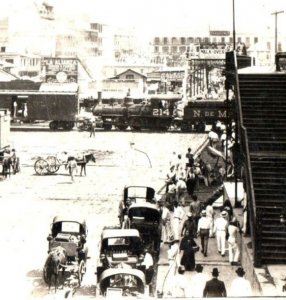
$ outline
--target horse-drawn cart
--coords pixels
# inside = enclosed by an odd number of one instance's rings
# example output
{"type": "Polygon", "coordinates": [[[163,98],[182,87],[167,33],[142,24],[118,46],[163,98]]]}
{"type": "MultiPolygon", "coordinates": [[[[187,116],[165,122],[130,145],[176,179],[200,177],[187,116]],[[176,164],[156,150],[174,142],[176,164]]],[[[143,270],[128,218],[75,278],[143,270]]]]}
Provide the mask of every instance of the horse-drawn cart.
{"type": "MultiPolygon", "coordinates": [[[[56,156],[51,155],[44,158],[40,157],[35,161],[34,165],[34,169],[37,175],[50,175],[55,173],[59,170],[61,166],[65,166],[66,167],[68,163],[68,157],[67,160],[63,160],[59,158],[56,156]]],[[[96,162],[96,159],[93,153],[88,153],[86,154],[80,156],[82,157],[76,156],[75,159],[78,165],[85,167],[86,164],[90,161],[96,162]]]]}
{"type": "Polygon", "coordinates": [[[86,271],[86,264],[88,249],[86,245],[87,227],[85,221],[74,218],[58,217],[58,216],[53,219],[51,227],[51,232],[47,238],[49,242],[48,252],[49,254],[46,260],[43,271],[43,276],[44,280],[50,287],[52,283],[52,279],[54,276],[55,291],[57,288],[59,272],[62,270],[63,280],[68,280],[65,275],[65,273],[76,278],[78,281],[78,286],[80,286],[84,275],[86,271]]]}

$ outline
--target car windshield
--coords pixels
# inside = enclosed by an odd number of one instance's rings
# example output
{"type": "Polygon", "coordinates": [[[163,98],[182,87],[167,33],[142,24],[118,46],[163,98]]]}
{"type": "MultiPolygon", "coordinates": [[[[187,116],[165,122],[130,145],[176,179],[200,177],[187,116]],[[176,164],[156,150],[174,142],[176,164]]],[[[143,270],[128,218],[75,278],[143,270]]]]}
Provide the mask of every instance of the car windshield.
{"type": "Polygon", "coordinates": [[[129,239],[125,237],[118,237],[114,238],[109,238],[108,241],[108,246],[119,245],[129,245],[129,239]]]}
{"type": "Polygon", "coordinates": [[[80,233],[80,224],[73,222],[62,222],[62,232],[71,232],[80,233]]]}

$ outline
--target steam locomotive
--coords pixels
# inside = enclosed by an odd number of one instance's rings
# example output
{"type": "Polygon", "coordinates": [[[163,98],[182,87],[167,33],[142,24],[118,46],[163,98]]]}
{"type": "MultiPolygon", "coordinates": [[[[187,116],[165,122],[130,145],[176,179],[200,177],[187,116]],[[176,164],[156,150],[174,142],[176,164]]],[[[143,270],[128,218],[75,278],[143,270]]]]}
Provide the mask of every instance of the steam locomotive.
{"type": "Polygon", "coordinates": [[[182,101],[181,95],[151,95],[150,99],[144,100],[138,104],[134,104],[131,98],[127,97],[121,104],[98,104],[92,108],[93,115],[101,118],[103,123],[104,130],[110,130],[113,126],[120,130],[125,130],[129,127],[136,132],[142,129],[158,131],[166,131],[172,128],[188,132],[194,131],[199,132],[204,132],[206,125],[210,125],[214,123],[218,120],[225,123],[233,114],[231,109],[229,109],[226,102],[221,100],[192,100],[185,104],[182,101]]]}

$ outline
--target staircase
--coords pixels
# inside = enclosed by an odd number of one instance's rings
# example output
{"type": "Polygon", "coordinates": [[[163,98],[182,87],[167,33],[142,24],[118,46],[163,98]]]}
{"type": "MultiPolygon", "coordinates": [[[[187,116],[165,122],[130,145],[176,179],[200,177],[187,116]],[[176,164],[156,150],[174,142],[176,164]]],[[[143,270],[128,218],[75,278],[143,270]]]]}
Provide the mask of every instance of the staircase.
{"type": "Polygon", "coordinates": [[[286,224],[282,224],[280,221],[281,214],[286,214],[286,73],[245,73],[241,70],[238,75],[241,109],[243,126],[246,128],[248,141],[250,165],[252,173],[252,179],[256,210],[256,236],[257,266],[264,264],[281,264],[286,263],[286,224]]]}

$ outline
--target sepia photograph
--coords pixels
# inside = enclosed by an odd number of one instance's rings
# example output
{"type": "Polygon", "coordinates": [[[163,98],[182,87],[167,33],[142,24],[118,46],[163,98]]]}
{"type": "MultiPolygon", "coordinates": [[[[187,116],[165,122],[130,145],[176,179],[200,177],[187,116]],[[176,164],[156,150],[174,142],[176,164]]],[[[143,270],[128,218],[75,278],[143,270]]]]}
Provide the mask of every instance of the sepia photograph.
{"type": "Polygon", "coordinates": [[[286,0],[148,0],[144,1],[128,0],[0,0],[0,205],[2,274],[1,279],[1,299],[37,300],[48,299],[155,299],[250,298],[265,299],[286,297],[286,0]]]}

